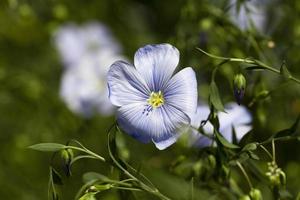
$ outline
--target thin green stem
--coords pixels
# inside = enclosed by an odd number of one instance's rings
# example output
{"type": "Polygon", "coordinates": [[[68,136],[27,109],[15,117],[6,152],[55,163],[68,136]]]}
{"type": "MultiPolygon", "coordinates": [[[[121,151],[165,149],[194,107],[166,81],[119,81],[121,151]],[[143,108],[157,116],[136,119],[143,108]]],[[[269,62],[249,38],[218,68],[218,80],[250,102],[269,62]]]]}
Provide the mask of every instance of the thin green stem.
{"type": "Polygon", "coordinates": [[[123,190],[136,191],[144,191],[138,188],[125,187],[115,186],[112,188],[117,189],[123,190]]]}
{"type": "Polygon", "coordinates": [[[267,139],[267,140],[260,143],[259,143],[260,145],[265,144],[267,144],[273,141],[271,140],[274,140],[274,142],[281,141],[285,141],[292,140],[300,138],[300,137],[294,136],[282,136],[284,137],[279,137],[271,139],[267,139]]]}
{"type": "Polygon", "coordinates": [[[166,200],[170,200],[169,198],[159,192],[159,190],[155,188],[154,189],[150,187],[141,181],[129,172],[120,164],[119,163],[115,158],[111,151],[110,144],[110,135],[111,133],[109,131],[108,136],[108,148],[109,154],[112,160],[117,167],[130,178],[139,183],[141,187],[143,190],[148,192],[160,198],[161,199],[166,200]]]}
{"type": "Polygon", "coordinates": [[[87,149],[83,149],[79,147],[73,146],[67,146],[67,148],[76,150],[87,153],[88,154],[95,157],[95,158],[100,160],[104,162],[105,162],[105,159],[97,154],[87,149]]]}
{"type": "Polygon", "coordinates": [[[272,141],[272,149],[273,161],[276,162],[276,156],[275,143],[274,138],[272,141]]]}
{"type": "MultiPolygon", "coordinates": [[[[199,48],[196,49],[208,56],[212,58],[223,60],[225,60],[229,62],[240,62],[249,64],[253,64],[261,67],[261,68],[275,73],[281,75],[281,74],[280,70],[274,68],[258,60],[254,59],[244,58],[246,59],[238,58],[232,58],[217,56],[209,53],[199,48]]],[[[300,84],[300,79],[298,79],[295,77],[291,75],[288,78],[288,79],[293,81],[299,84],[300,84]]]]}
{"type": "Polygon", "coordinates": [[[270,158],[272,160],[273,160],[273,156],[271,154],[263,145],[259,145],[259,147],[263,149],[267,154],[270,158]]]}
{"type": "Polygon", "coordinates": [[[250,191],[253,187],[249,177],[246,172],[242,165],[238,160],[237,162],[236,162],[238,167],[239,167],[243,174],[246,179],[250,189],[250,191]]]}

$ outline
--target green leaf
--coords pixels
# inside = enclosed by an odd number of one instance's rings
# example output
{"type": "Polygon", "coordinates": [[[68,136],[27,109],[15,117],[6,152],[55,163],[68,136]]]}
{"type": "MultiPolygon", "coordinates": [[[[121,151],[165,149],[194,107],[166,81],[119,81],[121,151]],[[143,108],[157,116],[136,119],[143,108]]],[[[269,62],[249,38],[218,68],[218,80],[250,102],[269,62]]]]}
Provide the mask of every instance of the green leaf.
{"type": "Polygon", "coordinates": [[[281,66],[280,70],[280,74],[285,78],[288,79],[292,76],[291,75],[284,62],[281,66]]]}
{"type": "Polygon", "coordinates": [[[110,182],[108,181],[112,180],[107,177],[101,174],[94,172],[88,172],[83,175],[83,180],[85,183],[96,180],[100,180],[104,182],[110,182]]]}
{"type": "Polygon", "coordinates": [[[62,179],[60,174],[53,168],[51,168],[52,178],[54,184],[59,185],[63,185],[62,179]]]}
{"type": "Polygon", "coordinates": [[[229,142],[217,131],[215,131],[216,136],[219,142],[224,146],[228,148],[235,149],[241,148],[237,145],[233,144],[229,142]]]}
{"type": "Polygon", "coordinates": [[[216,81],[212,81],[210,85],[210,92],[209,99],[212,104],[217,110],[225,112],[224,111],[224,107],[219,95],[219,91],[217,86],[215,82],[216,81]]]}
{"type": "Polygon", "coordinates": [[[95,195],[97,192],[90,192],[85,194],[81,197],[80,198],[79,200],[96,200],[95,195]]]}
{"type": "Polygon", "coordinates": [[[246,67],[245,68],[245,69],[250,71],[253,70],[264,70],[265,68],[261,66],[257,65],[251,65],[246,67]]]}
{"type": "Polygon", "coordinates": [[[251,158],[255,160],[260,160],[258,155],[252,152],[253,151],[248,151],[248,153],[250,157],[251,158]]]}
{"type": "Polygon", "coordinates": [[[297,118],[293,124],[292,125],[292,126],[286,129],[280,131],[272,135],[269,139],[270,140],[274,138],[288,136],[293,136],[291,135],[298,133],[296,132],[300,121],[300,113],[297,118]]]}
{"type": "Polygon", "coordinates": [[[68,147],[65,145],[60,144],[56,143],[39,143],[41,144],[37,144],[29,146],[28,148],[39,151],[48,152],[54,152],[59,151],[68,147]]]}
{"type": "Polygon", "coordinates": [[[245,145],[242,150],[243,151],[252,151],[257,149],[257,143],[250,143],[246,145],[245,145]]]}

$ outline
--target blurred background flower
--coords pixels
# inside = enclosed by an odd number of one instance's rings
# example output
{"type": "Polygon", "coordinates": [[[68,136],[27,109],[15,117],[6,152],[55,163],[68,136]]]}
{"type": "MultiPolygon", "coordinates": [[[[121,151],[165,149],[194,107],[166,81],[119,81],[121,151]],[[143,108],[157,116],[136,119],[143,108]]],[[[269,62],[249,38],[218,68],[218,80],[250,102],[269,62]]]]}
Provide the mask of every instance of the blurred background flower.
{"type": "MultiPolygon", "coordinates": [[[[218,112],[217,116],[219,121],[219,131],[225,139],[232,143],[234,136],[238,142],[242,137],[252,129],[252,117],[250,111],[245,107],[239,105],[235,103],[229,103],[225,105],[225,112],[218,112]]],[[[201,147],[205,147],[211,145],[213,141],[208,137],[204,135],[197,131],[200,127],[200,125],[205,134],[208,134],[208,136],[212,136],[213,132],[213,125],[208,121],[210,112],[209,106],[205,105],[199,105],[197,109],[197,113],[193,119],[191,124],[192,128],[190,142],[192,146],[201,147]],[[204,122],[203,126],[201,122],[204,122]]]]}
{"type": "Polygon", "coordinates": [[[112,63],[125,58],[120,54],[121,50],[120,45],[116,41],[107,27],[102,24],[94,22],[90,22],[80,26],[72,24],[67,24],[58,28],[54,35],[55,44],[59,52],[65,66],[65,68],[61,83],[60,95],[72,111],[85,117],[90,117],[97,112],[106,115],[113,114],[114,109],[108,98],[107,80],[106,78],[108,70],[112,63]]]}

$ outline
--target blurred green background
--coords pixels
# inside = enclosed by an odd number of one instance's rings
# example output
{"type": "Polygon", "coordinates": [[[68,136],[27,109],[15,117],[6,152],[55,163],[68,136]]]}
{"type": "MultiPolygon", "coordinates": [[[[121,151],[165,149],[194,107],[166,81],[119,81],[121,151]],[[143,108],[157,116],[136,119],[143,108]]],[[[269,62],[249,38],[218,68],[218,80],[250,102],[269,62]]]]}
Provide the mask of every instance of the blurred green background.
{"type": "MultiPolygon", "coordinates": [[[[124,55],[132,61],[135,50],[146,44],[171,43],[179,49],[181,54],[180,67],[192,66],[197,72],[200,99],[207,101],[209,84],[212,70],[220,61],[214,60],[197,51],[196,46],[217,55],[242,58],[254,57],[276,68],[280,67],[284,61],[292,74],[300,79],[300,1],[288,0],[272,0],[265,11],[267,20],[263,33],[254,29],[241,31],[230,19],[228,11],[230,3],[224,0],[88,0],[0,0],[0,6],[0,145],[0,199],[38,200],[47,198],[48,173],[51,154],[40,153],[25,148],[35,143],[48,142],[66,143],[69,139],[77,139],[95,152],[107,158],[107,130],[114,122],[114,116],[106,117],[99,115],[86,119],[71,112],[59,96],[59,87],[63,66],[53,42],[53,32],[61,25],[68,22],[81,24],[93,20],[106,24],[123,47],[124,55]]],[[[268,98],[258,100],[249,108],[253,115],[253,141],[261,141],[277,131],[289,127],[295,120],[300,111],[300,86],[292,82],[288,82],[278,75],[267,72],[252,72],[242,71],[246,76],[248,85],[243,103],[246,107],[261,90],[273,91],[268,98]]],[[[159,151],[151,144],[144,145],[124,135],[129,155],[129,162],[142,168],[164,193],[175,199],[190,199],[190,180],[170,170],[171,164],[180,156],[189,156],[197,161],[198,150],[185,148],[180,143],[176,144],[164,151],[159,151]]],[[[287,187],[294,197],[300,190],[300,154],[299,141],[277,143],[277,157],[279,165],[287,173],[287,187]]],[[[110,175],[112,169],[107,165],[91,160],[85,160],[74,165],[72,178],[64,178],[62,190],[62,199],[73,199],[77,191],[83,183],[81,177],[85,171],[95,171],[110,175]]],[[[234,101],[232,86],[232,80],[235,73],[239,72],[241,67],[236,63],[226,63],[217,75],[217,80],[223,102],[234,101]]],[[[217,199],[226,199],[216,196],[218,192],[202,185],[201,181],[197,185],[196,198],[213,197],[217,199]]],[[[122,199],[116,190],[99,195],[99,199],[122,199]]],[[[266,199],[271,199],[269,189],[265,186],[260,186],[266,199]]],[[[237,180],[247,192],[244,178],[238,176],[237,180]]],[[[140,193],[140,199],[155,199],[140,193]]]]}

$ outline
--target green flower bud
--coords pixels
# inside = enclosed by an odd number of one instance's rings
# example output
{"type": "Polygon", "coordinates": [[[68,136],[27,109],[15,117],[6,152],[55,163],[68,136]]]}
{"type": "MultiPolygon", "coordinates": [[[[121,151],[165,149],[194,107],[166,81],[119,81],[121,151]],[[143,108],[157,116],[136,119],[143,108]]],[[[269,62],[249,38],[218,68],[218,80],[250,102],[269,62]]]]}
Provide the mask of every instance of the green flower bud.
{"type": "Polygon", "coordinates": [[[70,149],[63,149],[63,151],[62,149],[60,153],[63,163],[63,168],[67,176],[71,176],[71,162],[74,156],[73,151],[70,149]]]}
{"type": "Polygon", "coordinates": [[[250,200],[252,199],[248,196],[250,195],[246,195],[242,196],[238,199],[241,200],[250,200]]]}
{"type": "Polygon", "coordinates": [[[245,92],[246,85],[246,81],[245,77],[241,74],[238,74],[234,76],[233,84],[234,88],[234,95],[238,104],[240,104],[244,96],[245,92]]]}
{"type": "Polygon", "coordinates": [[[253,188],[252,188],[249,194],[252,200],[260,200],[264,199],[262,198],[262,194],[261,194],[260,190],[253,188]]]}
{"type": "Polygon", "coordinates": [[[276,186],[285,185],[286,183],[286,176],[284,172],[279,168],[275,162],[269,162],[268,165],[268,172],[266,172],[266,176],[268,177],[270,182],[272,186],[276,186]]]}
{"type": "Polygon", "coordinates": [[[208,158],[209,165],[211,169],[214,169],[216,166],[216,159],[213,155],[209,155],[208,158]]]}

